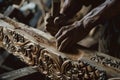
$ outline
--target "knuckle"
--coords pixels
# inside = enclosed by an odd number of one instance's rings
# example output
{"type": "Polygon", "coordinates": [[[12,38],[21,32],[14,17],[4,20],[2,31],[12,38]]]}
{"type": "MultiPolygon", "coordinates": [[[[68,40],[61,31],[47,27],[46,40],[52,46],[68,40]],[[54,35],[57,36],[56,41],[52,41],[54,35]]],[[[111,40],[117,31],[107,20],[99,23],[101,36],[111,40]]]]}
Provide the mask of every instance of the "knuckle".
{"type": "Polygon", "coordinates": [[[62,35],[64,35],[68,33],[68,31],[66,30],[62,32],[62,35]]]}
{"type": "Polygon", "coordinates": [[[61,30],[65,30],[65,27],[62,27],[61,30]]]}
{"type": "Polygon", "coordinates": [[[57,17],[54,19],[54,23],[57,24],[61,21],[59,17],[57,17]]]}

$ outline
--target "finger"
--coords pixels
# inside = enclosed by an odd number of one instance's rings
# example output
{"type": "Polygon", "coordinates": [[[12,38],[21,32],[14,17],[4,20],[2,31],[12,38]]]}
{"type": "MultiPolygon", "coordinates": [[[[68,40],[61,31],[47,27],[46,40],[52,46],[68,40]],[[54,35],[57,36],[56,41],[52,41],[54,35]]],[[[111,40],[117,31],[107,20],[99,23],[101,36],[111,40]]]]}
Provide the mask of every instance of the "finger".
{"type": "Polygon", "coordinates": [[[58,32],[55,36],[57,38],[64,33],[68,31],[71,26],[70,25],[68,26],[63,26],[58,32]],[[65,30],[66,30],[66,31],[65,32],[65,30]]]}
{"type": "Polygon", "coordinates": [[[59,15],[59,16],[54,19],[54,23],[60,25],[64,25],[64,24],[67,20],[66,21],[66,16],[62,14],[59,15]]]}
{"type": "Polygon", "coordinates": [[[58,38],[61,34],[62,36],[62,34],[65,29],[66,28],[62,27],[55,36],[55,38],[58,38]]]}
{"type": "Polygon", "coordinates": [[[69,37],[67,31],[64,31],[57,39],[57,47],[60,46],[61,43],[65,38],[69,37]]]}
{"type": "Polygon", "coordinates": [[[67,38],[63,40],[58,48],[59,51],[64,51],[66,47],[68,47],[71,41],[69,38],[67,38]]]}
{"type": "Polygon", "coordinates": [[[56,17],[54,20],[54,21],[55,24],[59,24],[60,20],[61,21],[60,17],[56,17]]]}
{"type": "Polygon", "coordinates": [[[61,26],[65,25],[66,20],[64,19],[59,19],[57,16],[54,20],[55,25],[61,26]]]}

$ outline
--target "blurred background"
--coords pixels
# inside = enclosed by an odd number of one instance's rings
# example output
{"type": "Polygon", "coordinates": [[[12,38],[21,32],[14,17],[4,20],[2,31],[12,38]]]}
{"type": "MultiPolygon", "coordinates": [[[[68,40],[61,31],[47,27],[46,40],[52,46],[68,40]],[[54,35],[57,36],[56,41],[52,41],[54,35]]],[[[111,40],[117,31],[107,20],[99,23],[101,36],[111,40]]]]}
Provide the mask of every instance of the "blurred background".
{"type": "MultiPolygon", "coordinates": [[[[43,30],[44,30],[44,21],[45,13],[49,12],[51,7],[51,0],[0,0],[0,13],[4,14],[4,15],[9,17],[19,22],[21,22],[32,27],[37,28],[43,30]]],[[[34,80],[32,79],[37,80],[49,80],[45,77],[46,76],[42,74],[38,72],[36,72],[38,71],[34,69],[23,62],[17,57],[16,57],[11,54],[10,54],[5,50],[1,48],[0,47],[0,80],[1,80],[1,78],[4,78],[4,80],[34,80]]]]}
{"type": "Polygon", "coordinates": [[[51,5],[51,0],[0,0],[0,13],[2,13],[6,16],[10,16],[9,17],[14,19],[18,21],[33,27],[38,28],[40,24],[41,24],[43,19],[42,19],[45,15],[45,13],[50,11],[51,5]]]}

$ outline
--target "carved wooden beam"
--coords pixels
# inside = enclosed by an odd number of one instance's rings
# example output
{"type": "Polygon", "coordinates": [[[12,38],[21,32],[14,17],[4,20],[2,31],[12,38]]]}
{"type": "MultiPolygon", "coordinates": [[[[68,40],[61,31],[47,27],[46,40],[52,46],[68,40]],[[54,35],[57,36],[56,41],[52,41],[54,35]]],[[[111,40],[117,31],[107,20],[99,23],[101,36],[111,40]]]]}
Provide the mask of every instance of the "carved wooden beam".
{"type": "Polygon", "coordinates": [[[115,77],[119,77],[120,75],[120,59],[115,58],[101,53],[86,51],[88,50],[78,50],[78,53],[74,54],[68,54],[62,53],[56,50],[55,47],[55,41],[54,37],[53,37],[48,34],[36,29],[29,27],[28,26],[21,23],[15,21],[6,17],[1,14],[0,15],[0,46],[2,47],[14,55],[20,57],[20,59],[28,64],[33,66],[37,66],[37,69],[48,77],[53,80],[107,80],[107,78],[115,77]]]}

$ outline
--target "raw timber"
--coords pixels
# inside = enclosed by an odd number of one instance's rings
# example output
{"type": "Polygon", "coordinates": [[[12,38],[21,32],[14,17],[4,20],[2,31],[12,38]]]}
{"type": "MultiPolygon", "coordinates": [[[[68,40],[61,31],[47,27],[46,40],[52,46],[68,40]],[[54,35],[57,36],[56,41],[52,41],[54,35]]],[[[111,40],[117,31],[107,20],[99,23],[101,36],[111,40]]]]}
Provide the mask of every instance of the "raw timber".
{"type": "Polygon", "coordinates": [[[58,51],[57,50],[55,46],[55,38],[50,35],[46,33],[28,26],[24,24],[17,22],[11,19],[0,14],[0,46],[5,49],[9,52],[16,56],[20,57],[20,59],[31,66],[36,66],[36,69],[44,74],[52,80],[106,80],[109,78],[120,77],[120,59],[115,58],[101,53],[78,49],[78,52],[73,54],[62,53],[58,51]]]}

